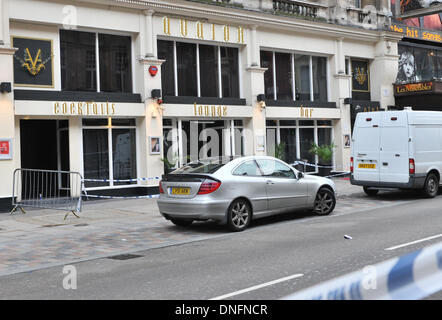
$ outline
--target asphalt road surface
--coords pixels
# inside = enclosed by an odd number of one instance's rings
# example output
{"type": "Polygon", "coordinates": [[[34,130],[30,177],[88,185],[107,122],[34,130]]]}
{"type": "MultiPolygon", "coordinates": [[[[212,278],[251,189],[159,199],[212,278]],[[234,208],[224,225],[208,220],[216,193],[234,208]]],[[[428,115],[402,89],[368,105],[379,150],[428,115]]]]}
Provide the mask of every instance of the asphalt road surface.
{"type": "MultiPolygon", "coordinates": [[[[0,299],[215,299],[278,299],[299,290],[382,261],[411,252],[420,248],[442,241],[442,196],[432,199],[423,199],[411,193],[380,193],[373,201],[397,199],[397,205],[371,210],[355,210],[348,214],[316,217],[302,211],[256,221],[249,229],[241,233],[231,233],[222,237],[141,252],[131,259],[119,260],[106,258],[75,264],[77,272],[77,290],[67,290],[63,288],[63,266],[0,277],[0,299]],[[344,235],[350,235],[352,240],[344,239],[344,235]]],[[[198,223],[191,227],[196,230],[214,229],[225,233],[223,227],[210,223],[198,223]]],[[[442,295],[438,293],[429,298],[441,299],[442,295]]]]}

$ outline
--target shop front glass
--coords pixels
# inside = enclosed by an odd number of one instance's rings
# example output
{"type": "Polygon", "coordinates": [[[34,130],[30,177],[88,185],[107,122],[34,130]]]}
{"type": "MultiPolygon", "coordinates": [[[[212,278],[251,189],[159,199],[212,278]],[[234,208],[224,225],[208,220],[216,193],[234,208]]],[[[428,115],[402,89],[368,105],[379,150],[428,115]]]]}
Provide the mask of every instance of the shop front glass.
{"type": "MultiPolygon", "coordinates": [[[[276,156],[290,164],[299,161],[305,161],[312,165],[305,168],[307,172],[316,172],[318,168],[319,160],[317,156],[313,155],[310,151],[314,142],[319,145],[330,145],[333,141],[332,120],[267,120],[267,154],[271,156],[276,156]],[[271,146],[275,143],[275,147],[271,146]]],[[[332,165],[333,161],[324,164],[321,160],[321,165],[332,165]]]]}
{"type": "Polygon", "coordinates": [[[245,144],[243,122],[242,120],[196,120],[174,119],[163,119],[163,137],[164,159],[165,169],[170,169],[178,167],[191,161],[213,157],[237,155],[245,155],[245,144]]]}
{"type": "Polygon", "coordinates": [[[89,188],[96,187],[102,187],[133,184],[137,182],[118,182],[113,180],[120,180],[137,179],[136,146],[136,132],[135,119],[83,119],[83,145],[84,179],[110,180],[108,182],[92,182],[86,181],[85,186],[89,188]]]}

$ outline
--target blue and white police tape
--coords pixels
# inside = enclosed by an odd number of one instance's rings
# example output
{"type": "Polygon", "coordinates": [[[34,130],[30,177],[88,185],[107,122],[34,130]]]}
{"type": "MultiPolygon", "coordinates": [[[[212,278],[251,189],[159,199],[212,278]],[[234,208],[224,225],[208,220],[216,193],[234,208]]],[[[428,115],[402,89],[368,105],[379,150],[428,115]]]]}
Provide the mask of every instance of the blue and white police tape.
{"type": "Polygon", "coordinates": [[[442,290],[442,242],[403,256],[389,260],[373,266],[367,266],[363,270],[346,275],[302,291],[290,295],[283,298],[285,300],[415,300],[424,298],[442,290]]]}
{"type": "Polygon", "coordinates": [[[313,164],[308,162],[300,161],[296,161],[291,164],[293,166],[297,165],[301,165],[305,166],[322,168],[332,169],[335,167],[331,166],[324,166],[313,164]]]}
{"type": "Polygon", "coordinates": [[[158,195],[154,195],[136,196],[112,196],[94,195],[85,194],[82,196],[89,198],[108,199],[148,199],[157,198],[160,196],[158,195]]]}
{"type": "Polygon", "coordinates": [[[86,182],[105,182],[107,183],[113,181],[114,183],[133,182],[144,181],[159,180],[162,178],[160,177],[148,177],[150,178],[145,178],[127,179],[122,180],[112,179],[114,180],[106,179],[84,179],[81,181],[86,182]]]}

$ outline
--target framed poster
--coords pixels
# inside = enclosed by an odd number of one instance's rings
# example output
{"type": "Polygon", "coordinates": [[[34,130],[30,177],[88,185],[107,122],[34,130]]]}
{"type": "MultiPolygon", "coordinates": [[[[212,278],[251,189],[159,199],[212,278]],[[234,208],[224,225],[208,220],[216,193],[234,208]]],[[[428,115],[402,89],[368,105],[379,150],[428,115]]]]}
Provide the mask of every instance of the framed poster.
{"type": "Polygon", "coordinates": [[[0,160],[11,160],[12,158],[12,139],[0,139],[0,160]]]}
{"type": "Polygon", "coordinates": [[[54,82],[53,49],[53,41],[50,39],[44,39],[28,38],[12,36],[11,42],[13,47],[18,48],[14,55],[14,86],[41,87],[54,88],[54,82]]]}
{"type": "Polygon", "coordinates": [[[350,134],[344,134],[344,148],[350,148],[351,144],[351,138],[350,134]]]}
{"type": "Polygon", "coordinates": [[[160,154],[161,152],[161,138],[158,136],[153,136],[149,137],[149,146],[150,154],[160,154]]]}
{"type": "Polygon", "coordinates": [[[352,91],[361,92],[369,92],[370,90],[370,85],[369,66],[368,61],[351,59],[352,73],[352,91]]]}

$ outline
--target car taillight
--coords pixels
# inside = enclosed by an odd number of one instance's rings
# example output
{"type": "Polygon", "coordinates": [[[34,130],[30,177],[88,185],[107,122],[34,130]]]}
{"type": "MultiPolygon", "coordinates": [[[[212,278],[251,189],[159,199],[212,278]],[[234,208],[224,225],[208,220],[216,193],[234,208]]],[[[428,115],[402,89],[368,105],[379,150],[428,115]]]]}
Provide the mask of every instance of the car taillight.
{"type": "Polygon", "coordinates": [[[202,195],[209,194],[215,191],[220,187],[221,183],[221,182],[216,181],[208,179],[205,179],[201,185],[199,191],[198,190],[198,195],[202,195]]]}
{"type": "Polygon", "coordinates": [[[355,158],[351,157],[350,162],[350,172],[353,173],[354,169],[354,159],[355,158]]]}
{"type": "Polygon", "coordinates": [[[409,174],[415,174],[415,163],[414,159],[409,159],[409,174]]]}
{"type": "Polygon", "coordinates": [[[159,192],[160,194],[164,194],[164,190],[162,186],[162,181],[160,181],[159,184],[159,192]]]}

